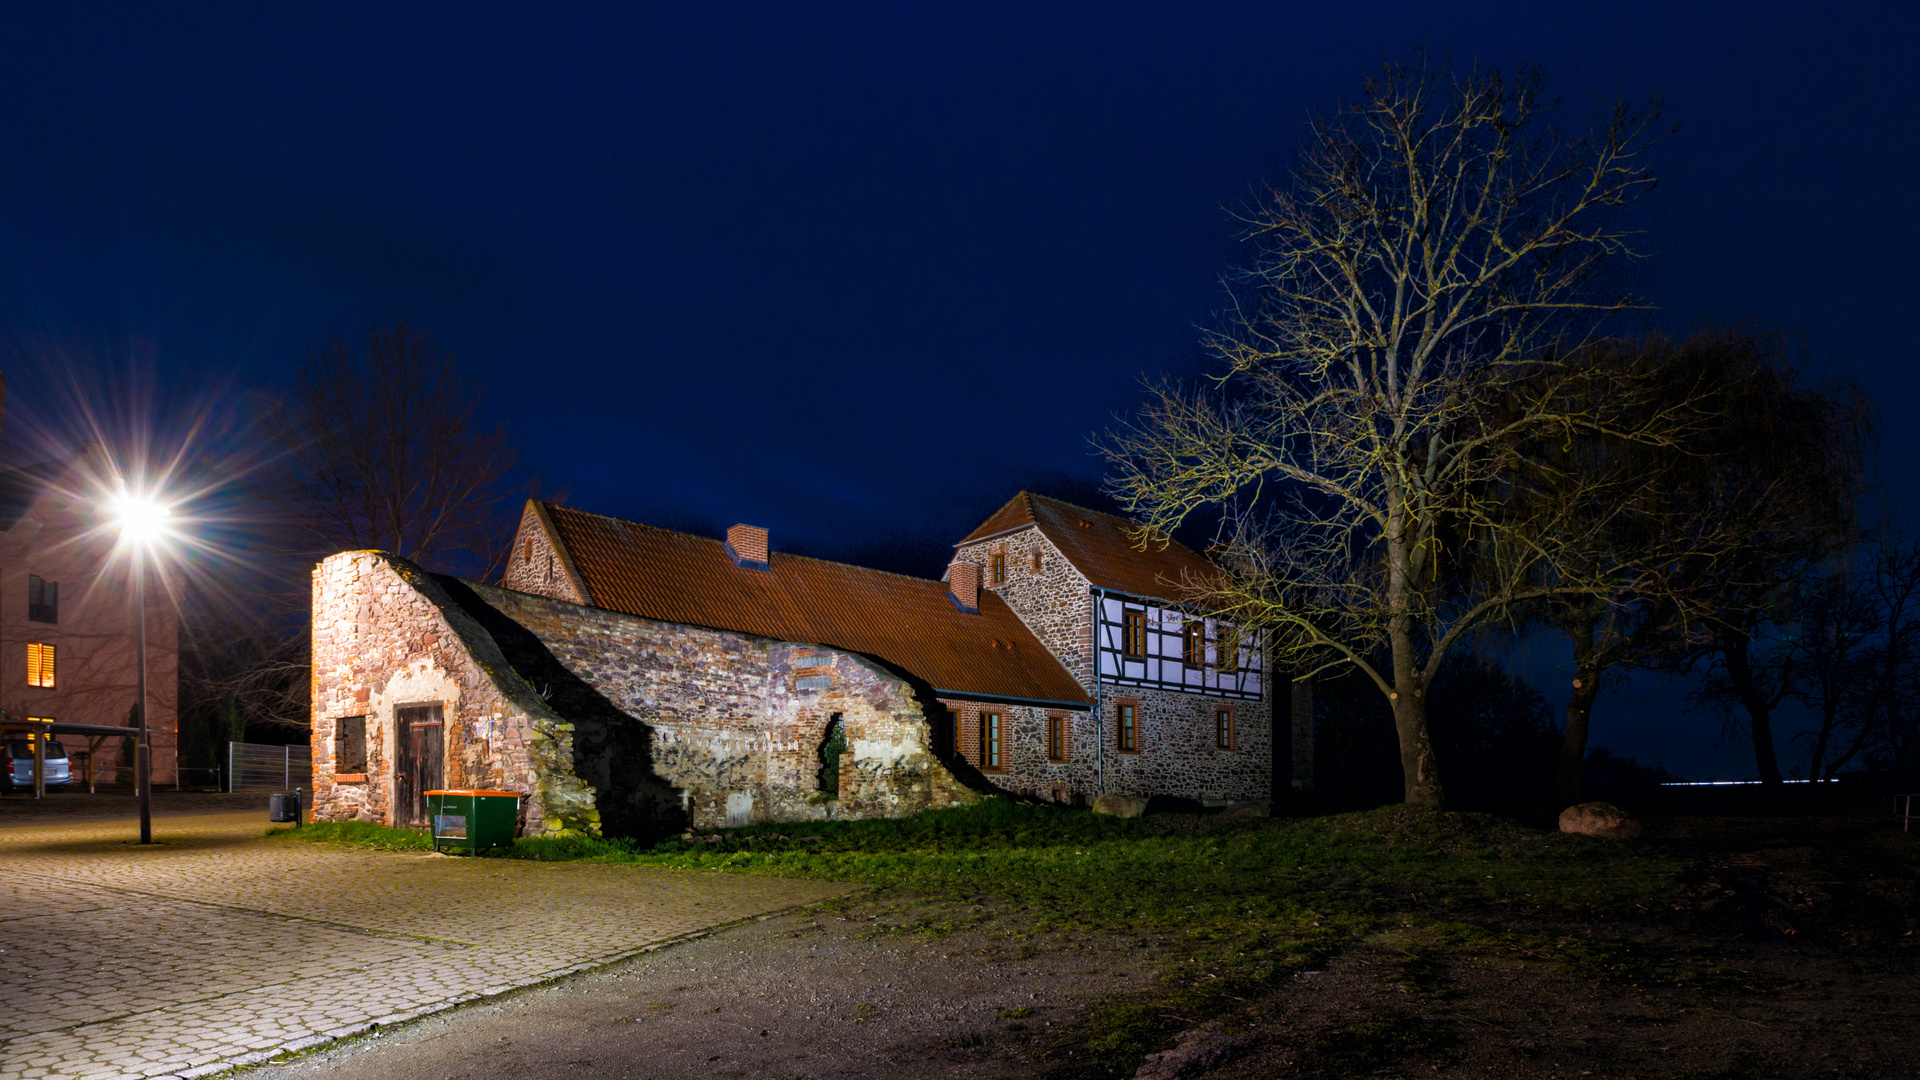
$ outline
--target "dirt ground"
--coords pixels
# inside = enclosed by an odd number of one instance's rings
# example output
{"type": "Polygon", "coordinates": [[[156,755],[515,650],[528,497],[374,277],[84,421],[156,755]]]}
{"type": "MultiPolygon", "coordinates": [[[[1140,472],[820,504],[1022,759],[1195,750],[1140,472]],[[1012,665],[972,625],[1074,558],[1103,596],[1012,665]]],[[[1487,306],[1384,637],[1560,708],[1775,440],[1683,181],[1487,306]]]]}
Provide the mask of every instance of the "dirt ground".
{"type": "Polygon", "coordinates": [[[1106,938],[1028,948],[996,925],[938,939],[880,929],[905,919],[972,915],[940,905],[857,901],[836,912],[820,909],[756,920],[559,983],[483,1003],[247,1074],[249,1080],[389,1078],[393,1079],[746,1077],[789,1078],[1028,1077],[1036,1074],[1026,1046],[1030,1035],[1065,1023],[1090,1001],[1148,990],[1154,981],[1153,954],[1129,942],[1106,938]]]}
{"type": "MultiPolygon", "coordinates": [[[[1072,1058],[1077,1020],[1091,1004],[1151,993],[1170,958],[1139,940],[1074,935],[1021,938],[1019,911],[871,898],[743,924],[577,978],[464,1009],[247,1074],[259,1080],[394,1078],[400,1080],[731,1077],[851,1078],[1087,1076],[1072,1058]],[[985,919],[963,932],[941,936],[893,931],[891,926],[985,919]]],[[[1356,944],[1320,971],[1296,974],[1272,996],[1188,1030],[1174,1049],[1148,1059],[1139,1077],[1220,1080],[1276,1077],[1723,1078],[1920,1076],[1920,983],[1910,966],[1871,964],[1790,944],[1762,944],[1716,958],[1710,985],[1656,989],[1568,975],[1555,961],[1516,956],[1446,958],[1417,938],[1388,933],[1356,944]]]]}

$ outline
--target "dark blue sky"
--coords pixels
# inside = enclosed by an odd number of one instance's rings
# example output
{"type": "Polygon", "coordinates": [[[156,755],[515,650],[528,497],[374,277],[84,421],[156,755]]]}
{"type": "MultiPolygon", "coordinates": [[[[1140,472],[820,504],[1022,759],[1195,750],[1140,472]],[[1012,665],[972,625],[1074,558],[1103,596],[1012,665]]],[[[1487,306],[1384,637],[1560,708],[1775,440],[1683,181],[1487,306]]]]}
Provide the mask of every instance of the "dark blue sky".
{"type": "MultiPolygon", "coordinates": [[[[1915,289],[1917,97],[1909,69],[1920,22],[1914,5],[985,5],[613,6],[588,16],[479,5],[396,6],[17,6],[0,18],[0,338],[17,408],[56,348],[112,365],[136,356],[176,391],[273,383],[333,329],[353,334],[403,313],[457,351],[521,446],[524,464],[584,508],[709,531],[742,519],[771,527],[776,548],[922,565],[1017,489],[1097,480],[1086,437],[1133,403],[1139,375],[1188,370],[1235,248],[1227,213],[1260,178],[1282,176],[1307,114],[1352,94],[1383,57],[1424,39],[1462,62],[1539,63],[1578,112],[1598,95],[1662,96],[1680,130],[1655,155],[1661,186],[1637,214],[1647,233],[1640,285],[1664,324],[1752,319],[1803,329],[1817,364],[1862,381],[1882,401],[1889,494],[1901,500],[1919,431],[1903,407],[1915,383],[1904,319],[1915,289]]],[[[1652,720],[1671,691],[1644,686],[1596,715],[1597,739],[1696,774],[1741,772],[1745,754],[1652,720]]]]}

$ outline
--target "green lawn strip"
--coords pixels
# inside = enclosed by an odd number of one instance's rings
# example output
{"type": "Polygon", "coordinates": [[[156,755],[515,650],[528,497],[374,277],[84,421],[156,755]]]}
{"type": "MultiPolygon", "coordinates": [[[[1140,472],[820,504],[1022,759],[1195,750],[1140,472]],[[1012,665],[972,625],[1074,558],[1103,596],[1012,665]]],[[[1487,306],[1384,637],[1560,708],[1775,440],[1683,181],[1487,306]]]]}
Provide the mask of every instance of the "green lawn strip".
{"type": "MultiPolygon", "coordinates": [[[[989,898],[1021,913],[1021,934],[1110,934],[1152,938],[1162,946],[1161,985],[1152,992],[1098,1004],[1033,1047],[1061,1075],[1105,1075],[1129,1069],[1177,1031],[1269,994],[1279,982],[1364,940],[1405,952],[1409,988],[1428,988],[1446,957],[1505,953],[1552,960],[1585,977],[1685,983],[1694,967],[1641,945],[1513,932],[1515,925],[1645,922],[1661,916],[1686,863],[1655,843],[1606,841],[1527,830],[1498,818],[1397,807],[1314,819],[1252,819],[1174,814],[1127,820],[992,798],[975,807],[930,812],[906,819],[767,825],[710,832],[645,848],[627,841],[586,838],[524,838],[488,858],[594,862],[829,879],[873,884],[883,897],[989,898]]],[[[275,838],[351,843],[400,850],[428,849],[424,833],[339,822],[275,831],[275,838]]],[[[871,931],[942,933],[968,928],[970,919],[943,908],[938,916],[889,924],[871,931]]]]}

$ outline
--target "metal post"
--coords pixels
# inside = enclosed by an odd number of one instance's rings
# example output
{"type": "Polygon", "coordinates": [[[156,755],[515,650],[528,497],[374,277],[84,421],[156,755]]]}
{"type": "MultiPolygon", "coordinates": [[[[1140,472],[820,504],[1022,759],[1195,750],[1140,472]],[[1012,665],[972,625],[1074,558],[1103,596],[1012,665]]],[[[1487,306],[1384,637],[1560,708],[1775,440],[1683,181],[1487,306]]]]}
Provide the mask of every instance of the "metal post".
{"type": "Polygon", "coordinates": [[[29,736],[32,740],[33,754],[33,777],[34,799],[42,799],[45,795],[45,749],[47,734],[46,726],[42,725],[39,729],[32,731],[29,736]]]}
{"type": "Polygon", "coordinates": [[[1096,744],[1096,795],[1104,795],[1104,716],[1102,702],[1100,671],[1102,642],[1101,635],[1102,601],[1098,590],[1090,590],[1092,622],[1090,626],[1090,643],[1092,650],[1093,691],[1096,744]]]}
{"type": "Polygon", "coordinates": [[[140,844],[152,844],[150,785],[151,768],[149,743],[145,607],[144,596],[144,552],[136,550],[133,565],[134,570],[137,636],[136,640],[138,712],[139,721],[136,751],[136,778],[140,825],[140,844]]]}

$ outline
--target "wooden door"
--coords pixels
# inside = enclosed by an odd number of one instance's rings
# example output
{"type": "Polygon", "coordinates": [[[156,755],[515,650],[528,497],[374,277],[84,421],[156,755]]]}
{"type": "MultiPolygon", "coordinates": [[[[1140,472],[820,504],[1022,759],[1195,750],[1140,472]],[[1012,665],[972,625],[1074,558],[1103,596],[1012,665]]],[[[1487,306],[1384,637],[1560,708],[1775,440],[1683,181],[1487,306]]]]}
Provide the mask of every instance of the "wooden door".
{"type": "Polygon", "coordinates": [[[394,802],[394,821],[397,826],[425,825],[428,821],[426,792],[444,787],[444,747],[441,708],[437,705],[424,705],[397,708],[397,759],[395,765],[394,802]]]}

